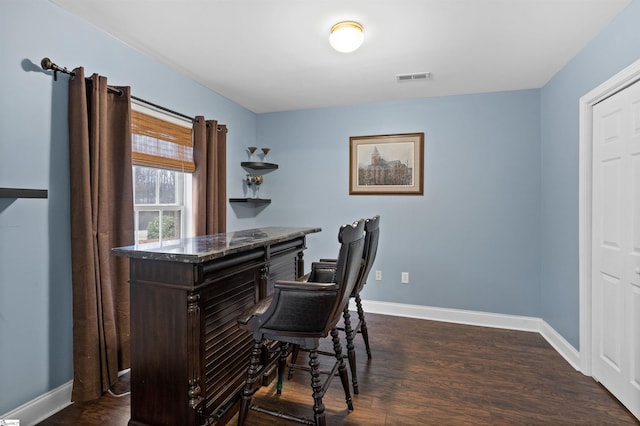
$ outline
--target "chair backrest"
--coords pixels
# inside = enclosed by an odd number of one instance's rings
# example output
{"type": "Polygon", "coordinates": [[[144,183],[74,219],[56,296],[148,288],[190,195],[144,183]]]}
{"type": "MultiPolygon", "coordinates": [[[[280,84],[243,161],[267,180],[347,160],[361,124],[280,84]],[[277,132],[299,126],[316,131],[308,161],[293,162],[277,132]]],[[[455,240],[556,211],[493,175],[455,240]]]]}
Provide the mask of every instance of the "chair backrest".
{"type": "Polygon", "coordinates": [[[350,225],[344,225],[340,227],[338,238],[341,245],[336,265],[335,274],[335,281],[339,287],[338,294],[328,322],[328,329],[334,328],[340,319],[343,311],[349,300],[349,298],[357,283],[362,268],[362,264],[364,247],[364,236],[365,220],[359,220],[350,225]]]}
{"type": "Polygon", "coordinates": [[[363,258],[365,220],[360,220],[350,225],[341,226],[337,237],[341,244],[338,257],[330,281],[316,281],[329,285],[325,287],[312,285],[299,281],[276,281],[273,295],[264,312],[244,320],[246,327],[256,335],[276,340],[294,342],[308,348],[314,345],[309,342],[320,337],[325,337],[337,324],[355,286],[360,272],[363,258]]]}
{"type": "Polygon", "coordinates": [[[377,215],[372,218],[366,220],[365,225],[365,237],[363,255],[363,263],[361,271],[351,296],[354,297],[361,291],[365,284],[376,257],[379,238],[379,232],[380,216],[377,215]]]}

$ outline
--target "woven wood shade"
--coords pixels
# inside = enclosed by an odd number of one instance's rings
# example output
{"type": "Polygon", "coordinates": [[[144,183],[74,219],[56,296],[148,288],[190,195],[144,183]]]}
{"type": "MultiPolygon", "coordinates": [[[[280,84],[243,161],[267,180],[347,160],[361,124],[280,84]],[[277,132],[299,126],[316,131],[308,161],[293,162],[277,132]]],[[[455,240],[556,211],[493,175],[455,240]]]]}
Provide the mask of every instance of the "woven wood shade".
{"type": "Polygon", "coordinates": [[[132,115],[132,159],[134,164],[138,165],[168,169],[187,172],[192,172],[196,169],[193,157],[192,130],[188,128],[133,110],[132,115]]]}

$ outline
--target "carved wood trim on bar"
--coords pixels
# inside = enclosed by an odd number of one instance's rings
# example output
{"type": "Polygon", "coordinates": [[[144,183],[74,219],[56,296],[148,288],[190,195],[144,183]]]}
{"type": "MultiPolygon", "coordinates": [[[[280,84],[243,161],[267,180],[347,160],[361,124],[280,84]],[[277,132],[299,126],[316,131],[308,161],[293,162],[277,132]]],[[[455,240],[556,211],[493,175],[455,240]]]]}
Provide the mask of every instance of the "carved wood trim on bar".
{"type": "MultiPolygon", "coordinates": [[[[199,304],[200,296],[198,293],[192,293],[187,296],[188,307],[187,305],[188,321],[188,325],[190,332],[188,343],[188,353],[197,353],[200,349],[200,308],[199,304]]],[[[196,356],[192,356],[188,358],[188,375],[189,391],[188,389],[189,405],[193,410],[197,410],[203,399],[201,395],[202,389],[199,384],[200,378],[200,357],[196,356]]]]}

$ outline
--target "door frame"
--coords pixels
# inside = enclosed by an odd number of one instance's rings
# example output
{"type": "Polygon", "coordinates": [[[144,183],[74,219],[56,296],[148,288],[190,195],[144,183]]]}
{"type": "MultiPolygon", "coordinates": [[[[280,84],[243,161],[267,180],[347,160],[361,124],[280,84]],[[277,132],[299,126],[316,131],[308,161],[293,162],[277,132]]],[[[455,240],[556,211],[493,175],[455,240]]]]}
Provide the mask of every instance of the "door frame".
{"type": "Polygon", "coordinates": [[[591,280],[592,260],[592,166],[593,155],[592,151],[593,141],[592,127],[593,123],[593,106],[599,102],[632,84],[640,79],[640,59],[639,59],[580,98],[579,105],[579,305],[579,338],[580,370],[584,374],[592,377],[592,284],[591,280]]]}

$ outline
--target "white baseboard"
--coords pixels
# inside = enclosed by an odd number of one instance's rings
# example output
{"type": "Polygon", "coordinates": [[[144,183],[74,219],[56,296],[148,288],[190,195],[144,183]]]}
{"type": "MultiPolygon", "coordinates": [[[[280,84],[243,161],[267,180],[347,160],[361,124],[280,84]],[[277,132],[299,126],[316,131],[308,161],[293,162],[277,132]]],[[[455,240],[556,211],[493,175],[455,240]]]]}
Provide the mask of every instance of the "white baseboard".
{"type": "Polygon", "coordinates": [[[555,350],[575,369],[584,373],[580,367],[581,364],[579,352],[554,329],[549,324],[542,320],[541,321],[541,328],[540,333],[555,350]]]}
{"type": "MultiPolygon", "coordinates": [[[[362,302],[365,312],[413,318],[471,325],[540,333],[555,350],[575,369],[579,371],[580,359],[578,351],[570,344],[546,322],[540,318],[491,313],[454,309],[442,308],[398,303],[363,300],[362,302]]],[[[355,310],[355,305],[350,305],[350,309],[355,310]]]]}
{"type": "Polygon", "coordinates": [[[71,394],[73,381],[70,381],[48,392],[5,414],[0,415],[0,419],[16,419],[20,420],[20,426],[31,426],[36,424],[47,418],[71,404],[71,394]]]}
{"type": "MultiPolygon", "coordinates": [[[[16,419],[20,420],[20,426],[32,426],[51,416],[61,410],[72,404],[71,397],[73,384],[73,380],[64,384],[59,387],[44,394],[3,415],[0,415],[0,419],[16,419]]],[[[128,373],[131,369],[127,369],[118,372],[118,377],[128,373]]]]}

